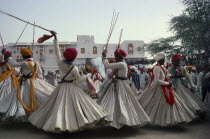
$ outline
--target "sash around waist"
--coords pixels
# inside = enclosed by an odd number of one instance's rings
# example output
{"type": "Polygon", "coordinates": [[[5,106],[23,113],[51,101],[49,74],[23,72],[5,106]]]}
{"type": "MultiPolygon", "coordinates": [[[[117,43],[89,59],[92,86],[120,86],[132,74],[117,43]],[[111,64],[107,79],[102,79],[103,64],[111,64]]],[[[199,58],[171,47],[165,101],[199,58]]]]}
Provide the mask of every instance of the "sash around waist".
{"type": "Polygon", "coordinates": [[[71,83],[75,80],[63,80],[61,81],[57,83],[71,83]]]}
{"type": "Polygon", "coordinates": [[[121,80],[127,80],[127,78],[123,77],[117,77],[114,79],[121,80]]]}

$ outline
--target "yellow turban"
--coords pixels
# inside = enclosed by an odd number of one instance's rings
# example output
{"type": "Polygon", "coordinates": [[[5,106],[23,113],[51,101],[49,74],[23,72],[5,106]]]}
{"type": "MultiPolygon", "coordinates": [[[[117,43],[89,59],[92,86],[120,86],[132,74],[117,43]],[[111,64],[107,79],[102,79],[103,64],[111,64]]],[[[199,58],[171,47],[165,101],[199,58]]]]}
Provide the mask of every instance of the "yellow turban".
{"type": "Polygon", "coordinates": [[[34,53],[33,52],[31,49],[27,48],[22,48],[20,52],[21,55],[24,56],[30,56],[34,53]]]}
{"type": "Polygon", "coordinates": [[[188,69],[192,69],[194,67],[190,65],[190,66],[185,67],[188,69]]]}
{"type": "Polygon", "coordinates": [[[90,66],[85,66],[85,70],[90,70],[91,69],[90,66]]]}

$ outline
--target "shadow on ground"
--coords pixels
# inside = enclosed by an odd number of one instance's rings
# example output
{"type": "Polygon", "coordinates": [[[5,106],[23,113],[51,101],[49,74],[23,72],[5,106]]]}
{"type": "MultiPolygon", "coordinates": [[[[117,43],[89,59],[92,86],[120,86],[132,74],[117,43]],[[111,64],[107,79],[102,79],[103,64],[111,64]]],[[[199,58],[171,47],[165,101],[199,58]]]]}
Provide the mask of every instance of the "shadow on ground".
{"type": "Polygon", "coordinates": [[[105,127],[93,126],[85,130],[79,132],[73,133],[71,133],[65,132],[61,134],[59,133],[47,133],[40,129],[38,129],[29,123],[21,123],[1,122],[0,125],[0,139],[14,139],[12,138],[19,139],[19,138],[23,139],[27,138],[28,139],[55,139],[84,138],[119,138],[123,139],[124,138],[128,138],[155,139],[167,139],[171,138],[176,139],[183,139],[181,138],[188,139],[209,139],[210,133],[210,121],[207,121],[197,120],[187,124],[170,127],[157,127],[148,125],[143,127],[139,128],[124,127],[119,130],[115,129],[111,127],[105,127]]]}

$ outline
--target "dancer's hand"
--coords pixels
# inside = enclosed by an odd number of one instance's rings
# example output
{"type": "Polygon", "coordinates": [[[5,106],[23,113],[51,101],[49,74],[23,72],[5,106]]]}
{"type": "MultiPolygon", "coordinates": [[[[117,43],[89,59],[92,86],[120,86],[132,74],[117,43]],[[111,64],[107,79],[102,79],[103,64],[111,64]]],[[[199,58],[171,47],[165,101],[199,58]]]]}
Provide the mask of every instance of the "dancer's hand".
{"type": "Polygon", "coordinates": [[[103,51],[102,54],[103,57],[106,57],[106,51],[103,51]]]}
{"type": "Polygon", "coordinates": [[[170,81],[168,86],[170,86],[171,88],[172,84],[170,81]]]}
{"type": "Polygon", "coordinates": [[[1,52],[3,54],[3,56],[6,50],[6,48],[3,48],[1,52]]]}
{"type": "Polygon", "coordinates": [[[56,33],[57,34],[55,31],[51,30],[50,33],[55,37],[53,38],[57,39],[56,33]]]}

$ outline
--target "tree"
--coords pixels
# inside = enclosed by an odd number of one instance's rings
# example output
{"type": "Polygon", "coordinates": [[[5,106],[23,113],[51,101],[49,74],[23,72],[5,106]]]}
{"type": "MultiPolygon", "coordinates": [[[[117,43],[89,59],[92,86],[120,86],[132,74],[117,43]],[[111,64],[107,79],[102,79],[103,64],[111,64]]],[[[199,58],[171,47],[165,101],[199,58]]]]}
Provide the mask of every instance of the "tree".
{"type": "Polygon", "coordinates": [[[186,52],[188,51],[193,54],[197,51],[200,55],[202,51],[208,52],[207,51],[209,50],[210,46],[210,1],[208,0],[182,0],[182,2],[186,7],[186,8],[181,15],[173,17],[170,22],[170,30],[174,32],[176,38],[181,41],[182,45],[184,45],[187,51],[186,52]]]}
{"type": "Polygon", "coordinates": [[[165,53],[169,56],[171,56],[174,52],[179,53],[181,53],[182,46],[175,44],[176,42],[176,38],[174,37],[169,37],[167,38],[161,38],[153,41],[147,44],[146,45],[146,50],[149,51],[150,54],[154,57],[155,54],[160,52],[164,52],[165,53]]]}
{"type": "Polygon", "coordinates": [[[147,50],[153,55],[156,53],[160,52],[164,52],[169,56],[176,53],[180,53],[184,55],[190,56],[191,60],[196,54],[199,57],[203,56],[202,54],[203,52],[205,53],[204,57],[206,58],[205,60],[207,61],[209,56],[210,48],[210,0],[181,0],[182,4],[184,4],[185,8],[182,14],[178,16],[171,18],[170,23],[170,29],[174,34],[174,36],[166,38],[163,38],[152,41],[145,46],[147,46],[147,50]],[[178,43],[179,45],[176,44],[178,43]]]}

